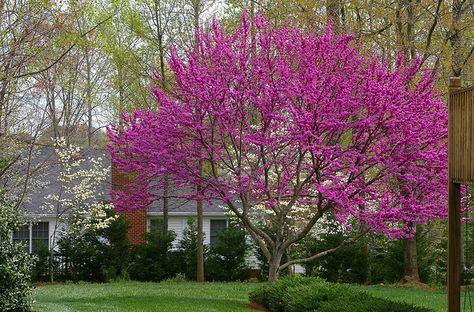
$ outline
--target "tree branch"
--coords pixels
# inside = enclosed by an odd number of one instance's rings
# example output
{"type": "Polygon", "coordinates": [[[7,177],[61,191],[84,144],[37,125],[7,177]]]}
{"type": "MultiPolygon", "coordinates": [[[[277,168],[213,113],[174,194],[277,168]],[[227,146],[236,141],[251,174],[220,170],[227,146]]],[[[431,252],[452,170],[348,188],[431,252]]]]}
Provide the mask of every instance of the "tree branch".
{"type": "MultiPolygon", "coordinates": [[[[12,78],[17,79],[21,78],[38,74],[47,71],[57,64],[58,63],[76,46],[78,42],[76,41],[70,45],[68,49],[67,49],[56,59],[50,64],[47,66],[41,69],[34,71],[23,73],[18,75],[12,76],[12,78]]],[[[84,33],[80,35],[79,39],[83,38],[111,19],[117,12],[118,10],[106,18],[98,23],[93,27],[84,33]]]]}
{"type": "Polygon", "coordinates": [[[286,268],[291,265],[296,264],[309,262],[335,252],[339,250],[345,246],[353,243],[365,235],[368,231],[368,228],[357,235],[342,242],[342,243],[335,247],[306,258],[299,259],[295,259],[287,262],[285,264],[281,265],[279,269],[282,270],[286,268]]]}

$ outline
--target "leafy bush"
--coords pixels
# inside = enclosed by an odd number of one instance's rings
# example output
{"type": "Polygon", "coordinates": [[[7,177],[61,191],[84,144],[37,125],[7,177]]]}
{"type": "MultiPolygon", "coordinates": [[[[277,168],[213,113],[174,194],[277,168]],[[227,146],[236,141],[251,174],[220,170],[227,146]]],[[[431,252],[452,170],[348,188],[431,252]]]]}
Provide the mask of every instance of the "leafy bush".
{"type": "Polygon", "coordinates": [[[21,227],[21,221],[18,216],[18,212],[7,201],[4,194],[0,194],[0,291],[0,311],[30,311],[31,296],[30,275],[34,259],[25,251],[23,244],[15,244],[10,241],[9,232],[21,227]]]}
{"type": "Polygon", "coordinates": [[[283,311],[294,312],[318,310],[321,307],[322,303],[336,300],[343,294],[347,294],[351,292],[347,285],[341,284],[329,283],[320,281],[317,285],[308,284],[290,288],[283,297],[284,307],[283,311]]]}
{"type": "Polygon", "coordinates": [[[146,234],[144,244],[136,246],[133,252],[132,261],[129,270],[130,278],[135,280],[146,281],[159,281],[176,276],[176,259],[170,251],[173,242],[176,237],[175,233],[171,231],[165,233],[161,231],[153,231],[146,234]]]}
{"type": "Polygon", "coordinates": [[[123,279],[128,277],[128,267],[130,263],[130,253],[131,247],[127,236],[128,232],[131,228],[127,219],[123,215],[119,215],[115,221],[111,223],[109,227],[103,230],[104,235],[108,241],[108,246],[106,251],[109,262],[107,268],[108,279],[115,279],[119,278],[123,279]]]}
{"type": "MultiPolygon", "coordinates": [[[[305,266],[307,275],[312,276],[319,277],[332,282],[357,283],[366,283],[369,275],[369,260],[367,246],[368,241],[365,237],[356,242],[345,246],[335,252],[307,263],[305,266]]],[[[324,231],[316,238],[312,236],[308,236],[300,242],[295,250],[294,258],[303,258],[334,248],[338,246],[347,239],[347,234],[341,233],[338,224],[331,221],[324,225],[324,231]]],[[[328,220],[336,219],[334,215],[330,215],[328,220]]]]}
{"type": "MultiPolygon", "coordinates": [[[[437,221],[434,221],[428,225],[417,225],[416,237],[417,247],[417,261],[421,282],[440,285],[445,283],[446,269],[446,258],[447,242],[444,225],[437,221]]],[[[403,278],[403,263],[404,257],[403,240],[391,240],[380,235],[370,235],[369,252],[371,272],[370,273],[371,278],[370,283],[374,284],[379,283],[397,283],[403,278]]]]}
{"type": "MultiPolygon", "coordinates": [[[[49,279],[50,263],[49,264],[50,258],[50,252],[46,243],[38,248],[34,254],[36,258],[32,272],[32,281],[46,281],[49,279]]],[[[57,263],[53,263],[55,272],[56,271],[57,263]]]]}
{"type": "Polygon", "coordinates": [[[24,246],[20,244],[13,244],[6,240],[2,239],[0,243],[0,311],[29,311],[31,290],[30,281],[30,273],[33,263],[33,258],[25,252],[24,246]]]}
{"type": "Polygon", "coordinates": [[[130,248],[127,237],[129,226],[128,221],[122,216],[120,216],[112,222],[108,228],[96,230],[92,230],[85,232],[80,235],[73,233],[66,234],[58,240],[59,252],[64,262],[66,269],[56,278],[59,279],[77,281],[91,281],[104,282],[113,279],[126,277],[129,264],[130,252],[130,248]]]}
{"type": "Polygon", "coordinates": [[[279,312],[284,311],[284,304],[285,306],[284,298],[285,294],[292,288],[317,282],[321,282],[319,279],[311,278],[305,278],[299,275],[289,278],[282,278],[277,282],[272,284],[268,284],[256,289],[250,293],[250,300],[270,309],[272,311],[279,312]]]}
{"type": "Polygon", "coordinates": [[[361,292],[357,292],[352,294],[345,294],[336,300],[323,302],[317,312],[365,312],[369,311],[378,312],[384,312],[388,311],[393,312],[428,312],[433,311],[427,308],[414,306],[406,303],[396,302],[381,298],[374,297],[361,292]]]}
{"type": "Polygon", "coordinates": [[[314,311],[323,312],[384,312],[388,311],[395,312],[430,312],[430,309],[419,307],[404,303],[396,302],[381,298],[374,297],[364,292],[355,290],[346,285],[326,282],[315,278],[293,277],[295,278],[285,278],[273,284],[266,285],[254,291],[250,295],[250,300],[259,304],[267,308],[273,312],[310,312],[314,311]]]}
{"type": "Polygon", "coordinates": [[[107,278],[106,274],[108,265],[107,248],[107,243],[97,232],[87,232],[79,236],[72,234],[63,236],[58,240],[59,247],[59,251],[67,268],[62,276],[58,276],[57,278],[75,281],[90,281],[105,282],[107,278]]]}
{"type": "Polygon", "coordinates": [[[222,230],[218,235],[216,243],[210,247],[206,263],[206,269],[205,271],[207,280],[222,281],[226,281],[245,280],[249,275],[250,269],[246,263],[246,256],[248,253],[250,246],[246,239],[246,235],[244,231],[243,231],[233,227],[222,230]]]}

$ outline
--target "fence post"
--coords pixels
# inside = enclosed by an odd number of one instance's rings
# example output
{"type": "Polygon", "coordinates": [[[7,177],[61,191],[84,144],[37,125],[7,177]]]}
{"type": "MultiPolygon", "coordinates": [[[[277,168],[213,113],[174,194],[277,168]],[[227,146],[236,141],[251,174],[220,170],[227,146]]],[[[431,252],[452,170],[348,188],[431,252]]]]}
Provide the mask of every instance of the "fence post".
{"type": "MultiPolygon", "coordinates": [[[[448,292],[448,312],[460,312],[461,302],[460,298],[461,274],[461,224],[460,207],[461,199],[460,184],[453,180],[451,169],[454,161],[453,152],[453,121],[450,113],[449,119],[448,132],[449,132],[448,139],[449,150],[448,155],[448,227],[448,265],[447,272],[448,276],[447,280],[448,292]]],[[[449,81],[449,95],[448,106],[453,105],[451,92],[460,89],[461,82],[459,77],[451,77],[449,81]]]]}

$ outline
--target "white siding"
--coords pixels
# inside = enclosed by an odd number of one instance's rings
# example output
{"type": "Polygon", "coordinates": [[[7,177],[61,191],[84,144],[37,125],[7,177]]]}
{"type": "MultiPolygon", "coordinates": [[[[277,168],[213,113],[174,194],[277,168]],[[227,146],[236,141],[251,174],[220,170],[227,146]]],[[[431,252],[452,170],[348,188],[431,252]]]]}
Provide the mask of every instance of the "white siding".
{"type": "Polygon", "coordinates": [[[210,228],[210,220],[212,219],[204,217],[206,218],[203,218],[203,224],[204,240],[204,244],[209,245],[210,243],[210,237],[211,233],[210,228]]]}
{"type": "Polygon", "coordinates": [[[186,219],[181,217],[169,217],[168,225],[168,229],[175,232],[176,236],[176,238],[172,245],[177,248],[178,243],[182,238],[183,232],[186,226],[186,219]]]}
{"type": "MultiPolygon", "coordinates": [[[[187,222],[188,218],[187,216],[169,216],[168,219],[168,229],[175,232],[177,236],[173,244],[175,248],[183,237],[182,235],[187,226],[187,222]]],[[[203,222],[204,242],[206,244],[210,244],[210,237],[211,233],[210,228],[210,220],[225,220],[229,218],[223,217],[209,217],[207,216],[203,218],[203,222]]],[[[149,220],[155,218],[161,218],[159,217],[148,217],[148,226],[150,222],[149,220]]]]}
{"type": "MultiPolygon", "coordinates": [[[[42,218],[37,221],[48,222],[49,222],[49,239],[50,249],[53,243],[53,237],[57,220],[54,218],[48,217],[50,218],[42,218]]],[[[56,231],[55,238],[55,242],[54,242],[56,246],[54,246],[55,250],[59,250],[57,244],[60,238],[61,238],[61,234],[65,228],[66,225],[63,223],[59,223],[57,228],[56,231]]]]}

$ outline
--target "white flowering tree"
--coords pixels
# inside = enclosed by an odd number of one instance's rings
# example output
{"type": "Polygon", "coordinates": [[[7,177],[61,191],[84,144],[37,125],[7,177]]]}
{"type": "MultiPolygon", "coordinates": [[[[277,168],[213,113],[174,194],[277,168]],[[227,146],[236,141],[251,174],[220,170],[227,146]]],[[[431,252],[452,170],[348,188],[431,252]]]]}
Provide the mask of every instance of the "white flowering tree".
{"type": "Polygon", "coordinates": [[[58,139],[56,143],[55,153],[58,159],[61,170],[58,177],[59,187],[56,193],[47,195],[43,209],[55,215],[56,219],[55,227],[51,236],[50,251],[50,280],[54,281],[53,268],[54,251],[57,246],[58,232],[62,235],[72,234],[78,236],[86,232],[103,229],[107,228],[118,216],[109,213],[113,211],[113,204],[103,199],[107,196],[101,189],[101,185],[106,182],[110,171],[110,166],[104,166],[102,157],[95,158],[83,156],[79,147],[67,145],[64,139],[58,139]]]}

